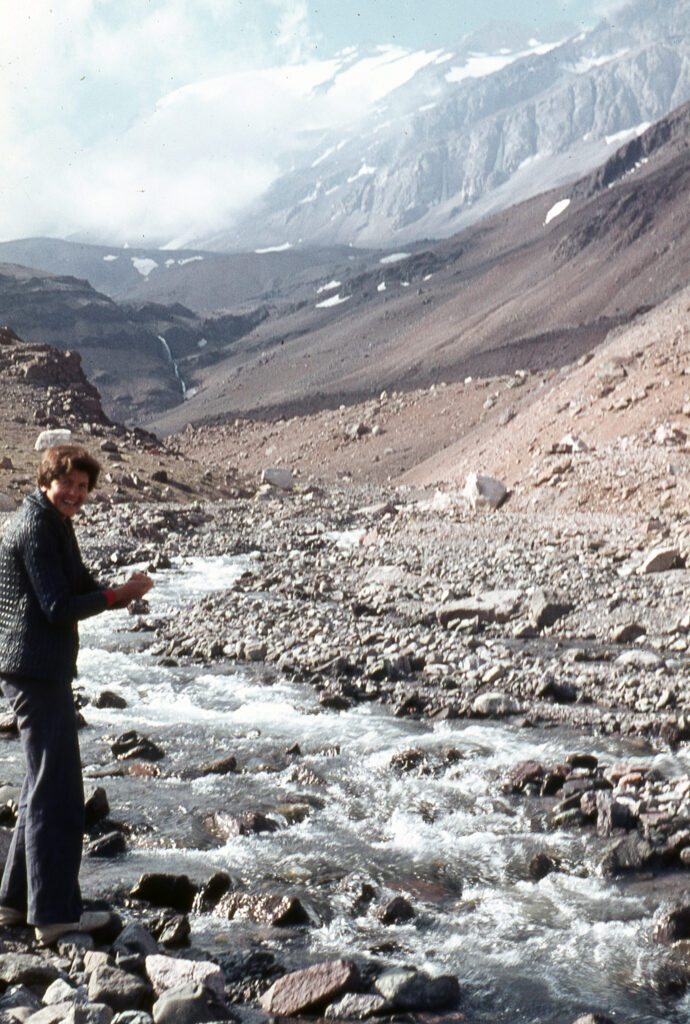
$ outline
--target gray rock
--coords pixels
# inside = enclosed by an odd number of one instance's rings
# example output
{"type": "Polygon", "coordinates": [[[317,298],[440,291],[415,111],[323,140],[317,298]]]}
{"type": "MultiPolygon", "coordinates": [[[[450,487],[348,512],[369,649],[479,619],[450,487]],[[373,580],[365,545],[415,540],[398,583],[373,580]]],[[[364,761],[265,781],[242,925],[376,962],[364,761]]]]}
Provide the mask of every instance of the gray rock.
{"type": "Polygon", "coordinates": [[[649,553],[637,569],[638,574],[642,575],[667,571],[675,567],[680,561],[680,554],[678,548],[674,547],[667,547],[663,548],[656,548],[649,553]]]}
{"type": "Polygon", "coordinates": [[[153,1024],[153,1019],[151,1015],[145,1011],[140,1010],[130,1011],[118,1012],[112,1019],[111,1024],[153,1024]]]}
{"type": "Polygon", "coordinates": [[[40,998],[30,989],[21,985],[15,985],[9,987],[0,998],[0,1010],[9,1009],[15,1007],[25,1007],[34,1010],[38,1010],[42,1008],[43,1004],[40,998]]]}
{"type": "Polygon", "coordinates": [[[88,788],[85,793],[85,815],[86,827],[88,828],[107,817],[110,812],[109,803],[105,789],[101,786],[94,786],[88,788]]]}
{"type": "Polygon", "coordinates": [[[652,845],[636,833],[632,833],[627,836],[613,843],[606,851],[601,861],[601,869],[603,874],[607,876],[614,876],[633,871],[639,871],[649,866],[655,861],[656,853],[652,845]]]}
{"type": "Polygon", "coordinates": [[[172,908],[181,912],[187,912],[191,910],[198,890],[197,886],[192,883],[187,875],[176,875],[156,872],[143,874],[130,892],[130,896],[150,903],[155,906],[172,908]]]}
{"type": "Polygon", "coordinates": [[[479,695],[472,703],[472,710],[474,714],[484,717],[500,718],[519,713],[520,707],[518,703],[511,697],[504,693],[498,692],[492,692],[479,695]]]}
{"type": "Polygon", "coordinates": [[[560,618],[568,614],[572,610],[573,605],[542,589],[538,589],[531,597],[529,610],[530,620],[535,629],[539,630],[550,627],[560,618]]]}
{"type": "Polygon", "coordinates": [[[158,996],[168,989],[178,989],[190,983],[203,986],[216,993],[217,997],[222,998],[224,990],[224,977],[220,967],[209,961],[196,961],[157,954],[145,957],[146,972],[153,986],[154,992],[158,996]]]}
{"type": "Polygon", "coordinates": [[[325,1018],[343,1019],[347,1021],[356,1020],[365,1020],[384,1011],[389,1005],[382,996],[374,994],[361,994],[347,993],[341,1000],[328,1006],[324,1014],[325,1018]]]}
{"type": "Polygon", "coordinates": [[[392,899],[381,909],[377,915],[380,921],[386,925],[399,924],[410,920],[415,917],[415,912],[413,907],[407,899],[401,896],[397,896],[392,899]]]}
{"type": "Polygon", "coordinates": [[[460,997],[460,988],[457,978],[448,975],[432,977],[408,968],[394,968],[385,972],[376,979],[375,986],[381,995],[398,1009],[425,1011],[439,1010],[456,1006],[460,997]]]}
{"type": "Polygon", "coordinates": [[[207,1022],[227,1020],[227,1011],[224,1003],[217,994],[201,985],[190,983],[181,987],[164,992],[153,1005],[153,1019],[156,1024],[201,1024],[207,1022]]]}
{"type": "Polygon", "coordinates": [[[501,623],[509,621],[518,611],[523,595],[523,591],[515,589],[489,591],[476,596],[442,606],[436,611],[436,619],[441,626],[448,626],[459,620],[476,618],[481,622],[496,622],[501,623]]]}
{"type": "Polygon", "coordinates": [[[127,954],[134,953],[146,956],[155,954],[159,952],[157,943],[148,930],[138,922],[134,921],[126,925],[111,947],[114,954],[121,953],[127,954]]]}
{"type": "Polygon", "coordinates": [[[66,982],[63,978],[58,978],[48,986],[43,995],[43,1005],[50,1005],[67,1002],[88,1002],[88,994],[85,986],[74,987],[66,982]]]}
{"type": "Polygon", "coordinates": [[[61,1003],[42,1008],[24,1019],[25,1024],[64,1024],[67,1015],[73,1008],[73,1003],[61,1003]]]}
{"type": "Polygon", "coordinates": [[[109,1006],[99,1003],[91,1003],[86,1005],[74,1004],[64,1019],[64,1024],[111,1024],[113,1017],[113,1009],[109,1006]]]}
{"type": "Polygon", "coordinates": [[[138,975],[134,975],[119,968],[105,965],[97,967],[89,976],[88,991],[89,999],[93,1002],[103,1002],[115,1010],[138,1009],[150,999],[152,992],[150,984],[138,975]]]}
{"type": "Polygon", "coordinates": [[[0,983],[6,986],[17,985],[44,987],[59,977],[60,972],[56,966],[44,957],[39,955],[19,953],[0,954],[0,983]]]}

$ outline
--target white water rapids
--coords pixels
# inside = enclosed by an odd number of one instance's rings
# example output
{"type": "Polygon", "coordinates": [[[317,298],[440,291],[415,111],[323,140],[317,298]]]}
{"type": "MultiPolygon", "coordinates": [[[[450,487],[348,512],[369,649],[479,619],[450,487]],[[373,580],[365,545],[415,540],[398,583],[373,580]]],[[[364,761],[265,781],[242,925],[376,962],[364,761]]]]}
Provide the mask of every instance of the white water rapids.
{"type": "MultiPolygon", "coordinates": [[[[126,710],[83,709],[89,726],[80,734],[87,779],[112,760],[107,740],[133,728],[165,749],[160,778],[103,778],[113,818],[137,827],[128,853],[113,861],[85,861],[82,874],[86,895],[95,896],[117,882],[134,883],[143,871],[185,872],[198,883],[223,869],[245,884],[298,891],[316,910],[327,908],[326,922],[288,934],[262,929],[260,941],[288,965],[341,955],[375,955],[384,962],[409,964],[433,974],[450,973],[460,978],[467,1021],[567,1022],[588,1011],[613,1012],[632,1024],[689,1019],[690,999],[668,1004],[655,994],[650,980],[656,952],[649,938],[651,913],[648,888],[611,883],[590,874],[592,834],[586,830],[545,831],[546,810],[539,802],[501,795],[500,782],[515,765],[529,759],[557,762],[574,749],[596,753],[604,763],[651,759],[620,742],[464,720],[436,723],[395,718],[387,709],[367,703],[342,712],[323,710],[313,689],[226,662],[219,669],[162,666],[135,643],[151,634],[126,632],[133,619],[118,611],[83,623],[79,685],[90,698],[107,688],[123,695],[126,710]],[[412,902],[418,915],[406,924],[384,927],[371,910],[355,917],[336,882],[353,874],[375,886],[378,906],[399,892],[412,902]],[[285,822],[278,833],[236,837],[213,847],[202,822],[212,811],[260,810],[285,822]],[[392,755],[412,748],[425,751],[441,768],[428,778],[392,770],[392,755]],[[185,780],[183,771],[234,753],[242,773],[185,780]],[[541,849],[561,859],[564,869],[536,882],[527,880],[526,864],[541,849]],[[278,809],[308,803],[311,810],[303,820],[289,826],[278,809]],[[295,765],[310,769],[322,782],[312,786],[295,775],[295,765]],[[441,752],[455,747],[460,758],[444,764],[441,752]],[[301,757],[285,755],[298,742],[301,757]]],[[[150,599],[152,617],[184,616],[184,602],[229,585],[246,566],[246,559],[200,559],[158,575],[150,599]]],[[[193,940],[222,950],[249,943],[250,925],[203,917],[195,919],[193,940]]],[[[6,745],[5,770],[17,777],[21,763],[18,745],[6,745]]],[[[657,757],[664,771],[679,770],[678,760],[657,757]]]]}

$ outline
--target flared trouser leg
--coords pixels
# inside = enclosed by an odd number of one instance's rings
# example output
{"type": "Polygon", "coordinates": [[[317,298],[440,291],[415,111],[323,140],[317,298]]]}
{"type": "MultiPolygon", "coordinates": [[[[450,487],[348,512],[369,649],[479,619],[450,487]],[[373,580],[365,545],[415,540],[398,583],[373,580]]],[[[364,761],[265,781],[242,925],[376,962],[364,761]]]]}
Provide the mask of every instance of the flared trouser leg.
{"type": "Polygon", "coordinates": [[[25,911],[29,924],[40,925],[78,921],[83,910],[78,880],[84,829],[84,797],[76,713],[71,685],[17,677],[6,677],[1,680],[3,692],[12,705],[17,718],[26,765],[26,774],[21,793],[18,817],[0,887],[0,905],[25,911]]]}

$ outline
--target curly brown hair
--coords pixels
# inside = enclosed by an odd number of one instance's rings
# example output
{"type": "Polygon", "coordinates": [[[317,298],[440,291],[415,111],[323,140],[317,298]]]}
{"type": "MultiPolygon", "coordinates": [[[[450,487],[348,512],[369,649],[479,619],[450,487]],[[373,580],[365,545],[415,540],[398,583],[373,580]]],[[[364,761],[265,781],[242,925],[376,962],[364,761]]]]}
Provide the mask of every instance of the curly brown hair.
{"type": "Polygon", "coordinates": [[[92,491],[96,487],[101,469],[100,463],[83,447],[76,445],[60,445],[46,449],[41,459],[37,472],[37,481],[40,488],[48,488],[53,480],[62,478],[74,470],[85,472],[88,476],[88,492],[92,491]]]}

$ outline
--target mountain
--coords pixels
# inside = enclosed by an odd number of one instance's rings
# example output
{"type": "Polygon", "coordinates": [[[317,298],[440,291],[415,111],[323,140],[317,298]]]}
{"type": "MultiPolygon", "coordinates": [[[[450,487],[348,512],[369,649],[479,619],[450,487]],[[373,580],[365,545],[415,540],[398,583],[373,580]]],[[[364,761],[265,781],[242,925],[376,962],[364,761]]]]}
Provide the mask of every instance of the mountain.
{"type": "Polygon", "coordinates": [[[167,435],[187,424],[226,420],[238,415],[290,415],[370,398],[383,388],[408,390],[446,381],[524,370],[562,367],[591,351],[615,328],[625,324],[687,285],[690,260],[690,104],[685,105],[619,150],[605,165],[564,189],[539,195],[416,253],[393,252],[381,258],[376,269],[314,289],[311,302],[266,318],[226,357],[193,377],[197,391],[182,408],[172,408],[148,421],[153,430],[167,435]]]}
{"type": "Polygon", "coordinates": [[[120,305],[91,287],[87,281],[9,264],[0,264],[0,317],[10,328],[28,341],[80,353],[84,370],[90,381],[98,387],[106,411],[111,418],[131,423],[184,401],[186,386],[177,361],[184,359],[188,367],[208,365],[223,355],[268,314],[262,307],[243,314],[221,314],[208,319],[179,304],[168,306],[152,303],[120,305]]]}
{"type": "Polygon", "coordinates": [[[291,247],[232,254],[190,249],[162,250],[154,248],[103,246],[53,238],[27,238],[0,243],[0,261],[87,280],[94,289],[119,302],[181,304],[205,315],[258,303],[298,300],[308,293],[315,279],[327,280],[362,270],[376,262],[381,253],[342,247],[320,248],[291,247]]]}
{"type": "Polygon", "coordinates": [[[416,240],[447,237],[478,219],[542,191],[570,182],[602,163],[619,146],[690,98],[690,0],[638,0],[587,32],[558,41],[529,39],[514,26],[495,26],[492,33],[472,37],[438,52],[412,54],[391,48],[342,53],[331,74],[304,101],[317,104],[320,95],[351,89],[357,98],[359,82],[376,71],[382,82],[379,99],[360,116],[355,98],[350,123],[304,135],[291,155],[291,166],[230,230],[221,230],[198,243],[204,248],[226,250],[264,246],[353,244],[358,246],[409,245],[416,240]]]}

